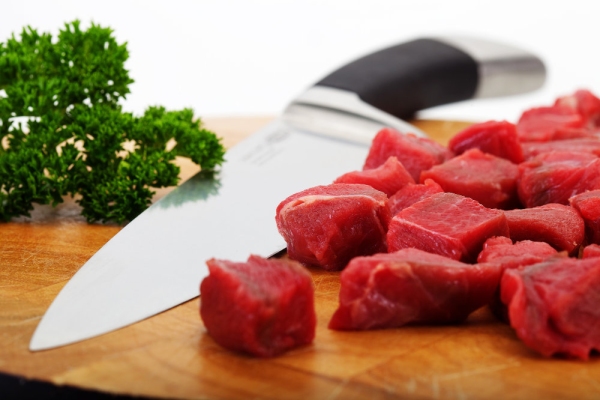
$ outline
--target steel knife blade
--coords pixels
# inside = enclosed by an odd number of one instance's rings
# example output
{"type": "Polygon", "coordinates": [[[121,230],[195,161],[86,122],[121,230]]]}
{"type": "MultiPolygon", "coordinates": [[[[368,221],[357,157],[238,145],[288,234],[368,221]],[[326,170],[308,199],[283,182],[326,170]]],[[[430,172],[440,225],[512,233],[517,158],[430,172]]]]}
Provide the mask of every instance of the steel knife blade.
{"type": "Polygon", "coordinates": [[[270,256],[284,249],[286,245],[277,230],[274,217],[277,204],[289,195],[312,186],[329,183],[345,172],[361,169],[373,137],[382,127],[393,127],[405,133],[426,135],[400,118],[409,118],[418,110],[441,104],[474,98],[516,94],[534,90],[542,86],[546,72],[543,62],[537,57],[515,47],[473,38],[453,37],[418,39],[380,50],[345,65],[327,76],[297,97],[276,120],[227,151],[225,163],[213,178],[198,174],[164,197],[127,225],[82,266],[56,297],[41,320],[30,342],[31,351],[54,348],[94,337],[134,323],[166,310],[199,295],[199,283],[207,273],[205,261],[212,257],[243,261],[250,254],[270,256]]]}

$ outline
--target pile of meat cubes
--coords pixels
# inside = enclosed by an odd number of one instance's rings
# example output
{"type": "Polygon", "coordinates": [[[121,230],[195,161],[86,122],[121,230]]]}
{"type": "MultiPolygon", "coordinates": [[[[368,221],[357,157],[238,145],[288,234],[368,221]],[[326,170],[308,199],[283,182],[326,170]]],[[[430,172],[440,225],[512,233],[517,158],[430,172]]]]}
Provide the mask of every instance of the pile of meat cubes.
{"type": "Polygon", "coordinates": [[[309,188],[282,201],[276,211],[276,223],[286,241],[290,260],[267,260],[254,256],[245,263],[209,260],[210,275],[202,282],[201,314],[209,334],[222,346],[260,356],[275,355],[313,340],[315,333],[314,297],[310,274],[299,263],[342,273],[339,306],[328,324],[331,330],[362,330],[400,327],[409,324],[446,324],[463,322],[472,312],[486,305],[501,319],[508,322],[526,345],[545,356],[557,355],[587,359],[592,351],[600,350],[600,138],[600,99],[585,89],[557,99],[553,105],[525,111],[516,125],[506,121],[491,121],[473,125],[452,137],[447,148],[433,141],[385,128],[375,136],[362,171],[349,172],[328,185],[309,188]]]}

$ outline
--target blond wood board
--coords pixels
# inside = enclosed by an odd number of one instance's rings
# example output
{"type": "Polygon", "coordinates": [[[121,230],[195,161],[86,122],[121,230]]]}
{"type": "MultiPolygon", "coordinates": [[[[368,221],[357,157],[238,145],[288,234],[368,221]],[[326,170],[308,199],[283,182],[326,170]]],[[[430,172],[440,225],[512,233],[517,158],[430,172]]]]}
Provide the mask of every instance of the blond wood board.
{"type": "MultiPolygon", "coordinates": [[[[327,329],[327,324],[337,305],[339,274],[311,269],[315,284],[318,325],[315,343],[271,359],[257,359],[232,353],[219,347],[206,333],[198,314],[199,302],[198,298],[131,326],[93,339],[56,349],[33,353],[28,350],[29,340],[47,307],[76,270],[119,230],[119,226],[89,225],[79,217],[76,205],[70,200],[56,209],[38,207],[31,218],[0,224],[0,372],[44,380],[59,385],[69,385],[115,393],[169,398],[260,399],[448,398],[473,399],[518,398],[600,398],[600,358],[594,357],[588,362],[560,359],[544,359],[528,349],[518,340],[510,327],[499,322],[485,309],[478,310],[464,324],[453,326],[424,326],[366,332],[335,332],[327,329]]],[[[269,118],[209,119],[206,124],[224,138],[224,142],[228,147],[268,122],[269,118]]],[[[442,143],[467,124],[436,121],[417,121],[417,125],[442,143]]],[[[196,170],[190,164],[182,162],[182,177],[190,177],[196,170]]]]}

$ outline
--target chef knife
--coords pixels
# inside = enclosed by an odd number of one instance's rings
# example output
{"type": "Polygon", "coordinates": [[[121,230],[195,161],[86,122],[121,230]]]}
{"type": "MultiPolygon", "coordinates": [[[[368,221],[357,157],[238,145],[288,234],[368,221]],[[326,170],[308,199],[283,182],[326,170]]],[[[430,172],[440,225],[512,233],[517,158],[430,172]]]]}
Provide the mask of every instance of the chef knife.
{"type": "Polygon", "coordinates": [[[126,226],[92,257],[67,283],[45,313],[30,342],[31,351],[47,349],[76,342],[109,332],[147,318],[199,295],[199,283],[207,273],[205,261],[211,257],[242,261],[251,253],[268,257],[284,249],[285,243],[277,231],[274,215],[277,204],[289,195],[312,186],[329,183],[343,173],[361,168],[373,137],[382,127],[392,127],[406,133],[425,134],[402,120],[425,108],[468,99],[522,93],[539,88],[545,80],[545,66],[536,56],[514,47],[473,38],[453,37],[418,39],[380,50],[350,63],[331,73],[296,98],[278,119],[227,151],[225,163],[214,177],[199,173],[153,205],[126,226]]]}

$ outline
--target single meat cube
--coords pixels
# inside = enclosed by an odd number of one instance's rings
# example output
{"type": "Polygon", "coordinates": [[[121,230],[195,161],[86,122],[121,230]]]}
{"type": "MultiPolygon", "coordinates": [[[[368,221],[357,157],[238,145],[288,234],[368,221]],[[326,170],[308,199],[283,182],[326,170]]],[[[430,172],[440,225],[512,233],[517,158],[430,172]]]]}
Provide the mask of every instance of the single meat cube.
{"type": "Polygon", "coordinates": [[[590,137],[586,138],[579,138],[560,140],[555,140],[547,142],[528,142],[522,144],[524,158],[528,160],[542,153],[545,153],[553,151],[560,151],[579,152],[590,153],[600,157],[600,138],[594,137],[590,137]]]}
{"type": "Polygon", "coordinates": [[[527,240],[520,241],[513,243],[511,239],[506,237],[494,237],[489,239],[484,243],[482,252],[478,255],[477,262],[484,263],[495,263],[500,265],[503,270],[516,268],[537,263],[557,254],[557,250],[547,243],[543,242],[527,240]]]}
{"type": "Polygon", "coordinates": [[[392,217],[404,209],[421,200],[434,194],[443,192],[441,186],[431,179],[426,179],[423,184],[408,184],[391,196],[388,201],[388,204],[392,217]]]}
{"type": "Polygon", "coordinates": [[[505,215],[508,222],[510,237],[513,241],[530,240],[549,243],[548,244],[559,250],[564,250],[572,254],[576,252],[585,239],[585,224],[583,219],[574,207],[552,203],[541,206],[524,209],[518,209],[505,211],[505,215]]]}
{"type": "Polygon", "coordinates": [[[585,126],[586,122],[577,111],[570,107],[558,105],[556,106],[534,108],[526,111],[522,114],[517,124],[517,133],[521,142],[538,141],[547,141],[551,139],[557,129],[570,128],[580,128],[585,126]]]}
{"type": "Polygon", "coordinates": [[[600,125],[600,99],[596,97],[593,93],[588,90],[577,90],[574,94],[566,96],[560,97],[555,101],[555,106],[565,106],[577,111],[584,120],[587,127],[594,128],[600,125]]]}
{"type": "Polygon", "coordinates": [[[315,337],[316,317],[314,306],[314,290],[311,276],[305,268],[295,261],[283,259],[266,259],[252,254],[245,263],[212,259],[207,262],[209,274],[202,282],[200,286],[201,297],[200,314],[209,335],[219,344],[228,349],[242,352],[261,357],[275,356],[293,348],[311,343],[315,337]]]}
{"type": "Polygon", "coordinates": [[[421,182],[430,178],[440,185],[445,192],[450,192],[469,197],[489,208],[509,209],[518,205],[517,186],[517,180],[519,176],[519,170],[518,166],[505,159],[481,152],[479,149],[470,149],[461,155],[421,173],[421,182]]]}
{"type": "Polygon", "coordinates": [[[390,197],[406,185],[415,182],[412,177],[396,157],[392,156],[383,164],[376,168],[367,170],[350,172],[343,175],[336,179],[333,183],[352,183],[369,185],[375,189],[385,193],[390,197]]]}
{"type": "Polygon", "coordinates": [[[582,257],[583,259],[595,257],[600,257],[600,245],[596,244],[591,244],[589,245],[584,247],[582,253],[582,257]]]}
{"type": "Polygon", "coordinates": [[[285,240],[289,257],[302,263],[321,267],[327,270],[342,270],[353,257],[373,254],[386,251],[386,233],[390,218],[386,194],[376,190],[369,186],[360,184],[332,184],[325,186],[317,186],[292,195],[279,204],[276,211],[276,221],[279,231],[285,240]]]}
{"type": "Polygon", "coordinates": [[[600,244],[600,190],[591,190],[579,194],[569,199],[569,203],[579,212],[585,222],[587,243],[591,243],[600,244]]]}
{"type": "MultiPolygon", "coordinates": [[[[520,268],[541,262],[549,258],[557,255],[557,251],[547,243],[526,240],[513,243],[511,239],[504,237],[494,237],[489,239],[484,243],[482,252],[479,255],[477,261],[481,263],[493,263],[499,265],[503,271],[509,269],[520,268]]],[[[494,315],[502,321],[508,323],[509,321],[507,308],[501,301],[499,287],[489,304],[490,309],[494,315]]]]}
{"type": "Polygon", "coordinates": [[[544,356],[561,355],[583,359],[588,359],[591,350],[600,350],[600,309],[598,305],[600,301],[600,258],[577,259],[564,257],[555,258],[521,269],[506,270],[501,281],[501,299],[508,307],[510,323],[517,335],[526,345],[544,356]]]}
{"type": "Polygon", "coordinates": [[[490,121],[482,123],[474,124],[453,136],[449,142],[449,149],[456,154],[461,154],[470,149],[476,148],[486,153],[506,159],[516,164],[524,161],[522,152],[515,125],[507,121],[490,121]]]}
{"type": "Polygon", "coordinates": [[[570,197],[588,190],[600,189],[600,159],[594,155],[589,153],[555,151],[547,153],[543,153],[526,162],[519,164],[520,175],[517,185],[518,196],[525,207],[533,207],[551,203],[567,204],[570,197]]]}
{"type": "Polygon", "coordinates": [[[509,232],[507,222],[503,212],[499,210],[489,209],[472,199],[452,193],[438,193],[424,199],[405,209],[392,218],[387,235],[388,251],[391,252],[406,248],[416,248],[466,262],[474,262],[479,254],[486,239],[495,236],[508,236],[509,232]]]}
{"type": "Polygon", "coordinates": [[[499,284],[501,269],[495,264],[481,264],[471,265],[416,249],[405,249],[394,253],[354,258],[341,274],[340,303],[329,324],[329,329],[344,330],[362,330],[399,327],[408,324],[425,324],[456,323],[464,321],[470,313],[488,303],[499,284]]]}
{"type": "Polygon", "coordinates": [[[421,171],[429,169],[434,165],[439,164],[453,157],[453,153],[445,147],[430,139],[418,137],[412,134],[404,134],[390,128],[385,128],[377,133],[373,140],[366,160],[363,169],[370,169],[375,168],[381,165],[391,156],[396,156],[417,183],[419,180],[421,171]]]}

